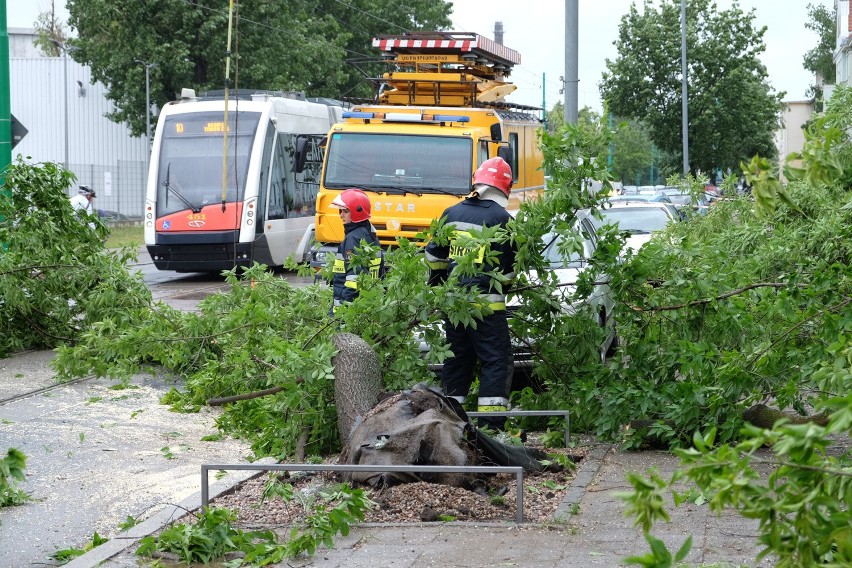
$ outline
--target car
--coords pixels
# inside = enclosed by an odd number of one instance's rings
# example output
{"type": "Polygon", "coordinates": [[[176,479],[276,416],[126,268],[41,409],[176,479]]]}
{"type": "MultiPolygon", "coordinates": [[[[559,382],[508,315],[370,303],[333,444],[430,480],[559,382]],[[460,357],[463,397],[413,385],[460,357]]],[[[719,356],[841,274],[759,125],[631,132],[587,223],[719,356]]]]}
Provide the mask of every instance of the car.
{"type": "Polygon", "coordinates": [[[682,216],[673,204],[660,202],[643,202],[635,201],[618,201],[612,202],[609,208],[600,209],[601,219],[595,216],[588,210],[582,210],[579,214],[582,219],[588,219],[597,231],[606,224],[615,224],[620,231],[629,233],[625,245],[627,250],[635,252],[644,244],[650,240],[654,232],[664,229],[669,223],[681,220],[682,216]]]}
{"type": "MultiPolygon", "coordinates": [[[[581,237],[582,250],[573,252],[567,256],[562,253],[563,236],[555,233],[546,234],[543,239],[545,247],[542,254],[556,278],[558,287],[555,293],[564,311],[570,314],[585,308],[603,330],[603,340],[598,349],[602,361],[612,354],[618,345],[614,316],[614,303],[610,287],[605,278],[597,277],[593,292],[587,297],[579,301],[573,299],[581,273],[590,268],[590,261],[598,245],[598,238],[596,228],[589,215],[584,215],[581,211],[575,220],[573,228],[581,237]]],[[[526,368],[533,366],[535,356],[529,342],[514,341],[515,368],[521,367],[526,368]]],[[[507,308],[511,314],[519,309],[523,298],[516,296],[509,301],[507,308]]],[[[539,282],[538,274],[533,270],[527,277],[531,285],[539,282]]]]}
{"type": "MultiPolygon", "coordinates": [[[[555,294],[566,313],[575,313],[584,307],[589,308],[588,312],[605,331],[603,340],[599,347],[601,361],[613,353],[618,344],[613,314],[614,304],[609,284],[604,281],[596,282],[593,293],[579,302],[573,300],[576,284],[581,272],[589,268],[589,260],[595,252],[598,242],[596,230],[590,216],[575,219],[573,227],[582,237],[582,250],[574,252],[567,257],[562,254],[562,237],[555,233],[546,234],[542,239],[543,250],[542,254],[557,279],[557,288],[555,294]]],[[[536,355],[533,339],[524,340],[513,338],[513,356],[517,379],[514,383],[513,390],[518,390],[521,385],[528,385],[531,381],[529,370],[535,363],[536,355]]],[[[522,294],[509,296],[507,310],[510,318],[521,309],[524,300],[522,294]]],[[[538,274],[532,270],[525,278],[529,285],[535,286],[540,280],[538,274]]],[[[423,340],[419,338],[419,348],[422,355],[429,351],[429,345],[423,340]]],[[[444,365],[438,363],[430,364],[430,370],[439,374],[444,365]]]]}
{"type": "Polygon", "coordinates": [[[612,196],[608,198],[610,202],[627,202],[631,201],[646,202],[657,202],[672,203],[668,196],[663,194],[637,194],[633,195],[622,195],[612,196]]]}
{"type": "Polygon", "coordinates": [[[705,193],[701,193],[694,195],[678,187],[667,187],[657,191],[657,195],[667,198],[673,204],[678,208],[682,210],[684,208],[689,207],[701,214],[706,214],[708,210],[709,200],[705,193]]]}

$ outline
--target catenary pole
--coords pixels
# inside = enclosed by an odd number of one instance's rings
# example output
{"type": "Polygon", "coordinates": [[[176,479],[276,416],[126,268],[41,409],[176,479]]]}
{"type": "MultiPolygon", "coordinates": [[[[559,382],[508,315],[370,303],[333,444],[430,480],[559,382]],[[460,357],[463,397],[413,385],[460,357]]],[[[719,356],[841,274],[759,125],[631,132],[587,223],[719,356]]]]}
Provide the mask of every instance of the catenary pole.
{"type": "Polygon", "coordinates": [[[565,95],[564,118],[566,123],[577,124],[578,115],[578,0],[565,0],[565,95]]]}
{"type": "Polygon", "coordinates": [[[683,176],[688,175],[690,170],[689,163],[688,122],[688,109],[687,96],[688,86],[687,63],[686,36],[687,29],[686,24],[686,0],[681,0],[681,55],[682,59],[681,63],[682,73],[682,133],[683,155],[683,176]]]}

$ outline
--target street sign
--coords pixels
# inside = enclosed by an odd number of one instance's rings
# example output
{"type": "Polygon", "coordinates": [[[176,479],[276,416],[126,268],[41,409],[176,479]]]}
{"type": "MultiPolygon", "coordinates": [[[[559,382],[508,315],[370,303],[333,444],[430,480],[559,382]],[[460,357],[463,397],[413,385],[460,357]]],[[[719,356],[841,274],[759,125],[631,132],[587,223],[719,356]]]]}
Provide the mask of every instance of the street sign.
{"type": "Polygon", "coordinates": [[[11,117],[12,141],[12,149],[24,138],[28,131],[12,114],[11,117]]]}

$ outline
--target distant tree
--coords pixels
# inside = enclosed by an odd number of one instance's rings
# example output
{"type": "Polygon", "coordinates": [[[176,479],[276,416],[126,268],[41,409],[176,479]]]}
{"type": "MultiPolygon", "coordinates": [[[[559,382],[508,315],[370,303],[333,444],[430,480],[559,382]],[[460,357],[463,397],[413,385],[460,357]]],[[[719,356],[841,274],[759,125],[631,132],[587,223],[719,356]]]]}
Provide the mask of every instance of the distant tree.
{"type": "Polygon", "coordinates": [[[559,100],[547,113],[547,131],[554,134],[564,123],[564,104],[559,100]]]}
{"type": "MultiPolygon", "coordinates": [[[[756,154],[773,159],[777,154],[773,136],[779,124],[781,94],[774,94],[765,68],[757,56],[765,50],[763,38],[766,28],[754,29],[754,12],[744,13],[735,1],[730,9],[720,10],[713,0],[687,0],[687,24],[688,100],[690,165],[693,172],[738,168],[741,161],[756,154]]],[[[682,155],[681,57],[680,4],[679,0],[663,0],[659,3],[646,0],[642,14],[633,4],[621,21],[617,41],[618,57],[613,61],[608,59],[600,87],[613,112],[620,116],[641,120],[650,127],[655,144],[667,155],[678,161],[682,155]]]]}
{"type": "Polygon", "coordinates": [[[53,11],[39,13],[36,21],[33,26],[37,36],[34,44],[46,57],[57,57],[61,55],[61,51],[55,42],[62,44],[66,43],[68,36],[68,29],[66,25],[57,19],[54,9],[53,11]]]}
{"type": "MultiPolygon", "coordinates": [[[[578,113],[577,125],[581,132],[587,133],[583,138],[587,142],[590,155],[599,159],[606,159],[608,151],[608,146],[604,141],[604,137],[598,135],[597,131],[607,126],[603,124],[602,116],[587,106],[580,109],[578,113]]],[[[559,100],[547,114],[547,132],[554,133],[564,126],[564,108],[563,103],[559,100]]]]}
{"type": "Polygon", "coordinates": [[[823,99],[822,95],[823,91],[822,84],[834,84],[836,80],[836,69],[833,59],[836,40],[836,31],[835,27],[836,11],[834,7],[829,8],[823,5],[807,4],[809,20],[805,23],[805,27],[818,33],[818,45],[807,52],[802,59],[804,68],[816,74],[822,81],[817,80],[808,90],[807,95],[816,99],[819,107],[817,111],[822,111],[823,99]]]}
{"type": "Polygon", "coordinates": [[[630,120],[620,124],[613,138],[613,143],[611,173],[616,180],[628,185],[641,185],[646,182],[651,185],[655,184],[655,179],[664,179],[668,170],[661,169],[661,153],[655,147],[651,139],[648,127],[638,121],[630,120]]]}
{"type": "MultiPolygon", "coordinates": [[[[230,89],[302,90],[309,96],[339,97],[356,94],[369,96],[370,87],[357,71],[346,66],[346,58],[370,55],[379,56],[370,46],[370,37],[382,33],[402,33],[406,30],[442,29],[449,25],[450,4],[442,0],[412,0],[400,5],[390,0],[350,0],[346,2],[329,0],[254,0],[235,4],[231,48],[230,89]]],[[[142,0],[120,4],[98,0],[67,0],[71,26],[77,30],[78,37],[70,42],[78,49],[68,55],[92,68],[92,79],[106,84],[109,99],[116,105],[109,119],[127,124],[135,136],[145,132],[145,62],[150,64],[151,101],[161,106],[172,99],[186,86],[203,91],[224,88],[229,13],[228,3],[209,0],[142,0]]]]}

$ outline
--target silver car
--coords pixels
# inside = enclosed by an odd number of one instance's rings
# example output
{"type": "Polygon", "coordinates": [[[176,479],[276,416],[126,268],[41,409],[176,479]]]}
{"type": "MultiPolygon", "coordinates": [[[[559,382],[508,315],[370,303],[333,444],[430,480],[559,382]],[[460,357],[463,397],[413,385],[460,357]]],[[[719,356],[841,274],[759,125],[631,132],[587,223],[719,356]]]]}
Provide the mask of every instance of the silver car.
{"type": "Polygon", "coordinates": [[[635,252],[644,244],[649,241],[654,233],[663,229],[670,223],[681,220],[681,215],[671,203],[656,202],[621,201],[614,201],[609,208],[599,209],[602,219],[592,216],[588,210],[583,210],[578,213],[578,218],[588,220],[594,227],[596,231],[606,224],[615,224],[620,231],[629,233],[625,245],[627,250],[635,252]]]}
{"type": "MultiPolygon", "coordinates": [[[[596,275],[594,288],[590,295],[580,300],[575,299],[576,286],[581,274],[590,269],[590,261],[598,245],[597,232],[591,216],[584,211],[579,211],[572,228],[581,236],[581,250],[572,252],[567,256],[562,253],[562,236],[555,234],[545,235],[543,255],[556,279],[558,287],[554,293],[559,299],[559,303],[567,314],[576,313],[582,310],[589,314],[604,331],[603,340],[599,347],[600,356],[602,361],[617,348],[617,338],[613,314],[614,304],[611,289],[603,275],[596,275]]],[[[529,342],[515,340],[515,368],[532,366],[535,360],[534,350],[529,342]]],[[[523,295],[510,301],[508,307],[510,311],[516,310],[523,300],[523,295]]],[[[530,283],[534,284],[540,281],[536,272],[532,271],[528,276],[530,283]]],[[[549,330],[541,330],[542,335],[549,330]]]]}

